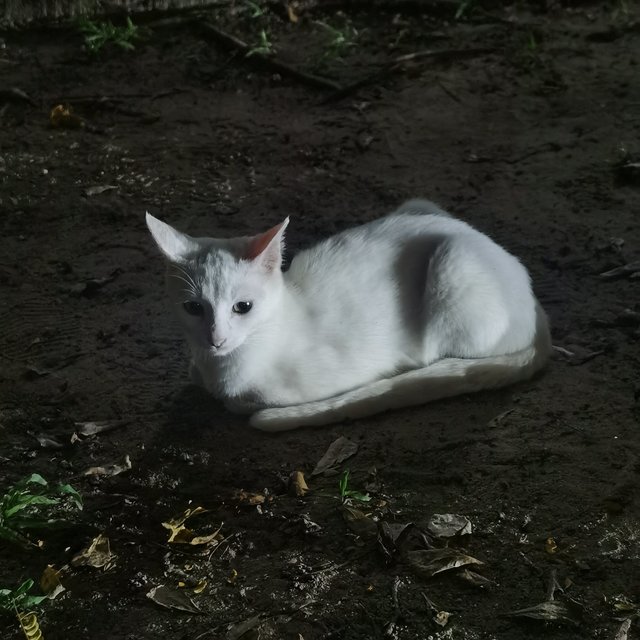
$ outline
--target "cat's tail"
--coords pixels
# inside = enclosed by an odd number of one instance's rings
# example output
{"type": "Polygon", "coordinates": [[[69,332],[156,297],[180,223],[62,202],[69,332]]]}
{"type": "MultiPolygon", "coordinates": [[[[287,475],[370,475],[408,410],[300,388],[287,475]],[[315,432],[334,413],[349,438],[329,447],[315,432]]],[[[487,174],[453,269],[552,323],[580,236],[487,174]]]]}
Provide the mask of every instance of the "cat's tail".
{"type": "Polygon", "coordinates": [[[317,426],[333,423],[351,418],[360,418],[391,409],[421,404],[447,397],[506,386],[529,378],[546,364],[551,352],[551,341],[546,316],[538,304],[536,333],[534,341],[530,347],[511,354],[474,359],[445,358],[426,367],[400,374],[394,377],[373,382],[359,388],[331,398],[302,404],[261,410],[252,415],[250,422],[252,426],[258,429],[271,432],[288,430],[304,426],[317,426]]]}

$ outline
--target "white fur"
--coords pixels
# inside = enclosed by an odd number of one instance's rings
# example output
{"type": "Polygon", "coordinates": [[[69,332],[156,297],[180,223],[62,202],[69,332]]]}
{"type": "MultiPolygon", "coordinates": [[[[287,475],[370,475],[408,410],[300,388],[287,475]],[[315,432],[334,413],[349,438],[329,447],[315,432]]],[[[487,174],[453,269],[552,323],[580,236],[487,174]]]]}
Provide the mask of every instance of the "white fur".
{"type": "Polygon", "coordinates": [[[255,239],[241,238],[226,241],[185,236],[147,214],[149,229],[169,261],[168,292],[183,322],[192,353],[195,378],[235,410],[254,413],[250,423],[260,429],[274,431],[328,423],[487,388],[498,387],[528,378],[545,364],[551,348],[546,317],[532,293],[529,276],[519,261],[483,234],[426,201],[416,200],[404,204],[392,215],[336,235],[297,255],[286,273],[272,266],[279,263],[285,223],[264,235],[270,242],[261,254],[247,259],[244,253],[255,239]],[[211,310],[210,317],[194,318],[180,308],[186,299],[202,300],[211,310]],[[254,306],[248,314],[239,316],[231,310],[238,300],[251,300],[254,306]],[[206,341],[209,330],[216,344],[224,340],[224,347],[216,350],[206,341]]]}

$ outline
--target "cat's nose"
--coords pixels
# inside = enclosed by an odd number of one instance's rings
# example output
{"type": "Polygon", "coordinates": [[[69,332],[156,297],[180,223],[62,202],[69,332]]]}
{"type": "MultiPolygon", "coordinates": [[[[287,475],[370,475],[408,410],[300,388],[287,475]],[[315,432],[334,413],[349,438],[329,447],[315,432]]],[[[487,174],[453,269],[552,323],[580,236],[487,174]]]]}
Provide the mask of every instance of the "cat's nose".
{"type": "Polygon", "coordinates": [[[217,349],[219,349],[226,343],[226,339],[222,339],[219,343],[213,342],[213,347],[217,349]]]}

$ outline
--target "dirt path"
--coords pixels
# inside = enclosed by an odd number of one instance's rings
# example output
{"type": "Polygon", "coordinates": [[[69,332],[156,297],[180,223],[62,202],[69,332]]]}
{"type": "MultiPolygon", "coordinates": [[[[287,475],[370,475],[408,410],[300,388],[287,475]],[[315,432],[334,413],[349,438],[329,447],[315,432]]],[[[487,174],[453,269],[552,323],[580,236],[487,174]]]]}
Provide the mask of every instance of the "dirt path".
{"type": "MultiPolygon", "coordinates": [[[[88,57],[77,34],[7,34],[0,55],[0,90],[16,86],[31,98],[2,94],[0,130],[0,489],[33,471],[74,484],[86,498],[81,523],[47,539],[44,549],[27,555],[0,547],[0,589],[40,575],[47,564],[64,565],[100,531],[108,535],[117,558],[108,570],[68,569],[65,593],[39,610],[46,640],[143,638],[406,639],[615,638],[623,601],[640,607],[640,511],[638,502],[640,369],[638,273],[607,279],[598,274],[640,259],[640,192],[632,174],[614,170],[624,154],[640,152],[639,36],[622,4],[538,14],[499,12],[467,22],[410,14],[354,13],[346,27],[340,15],[313,16],[343,30],[355,45],[336,50],[330,30],[307,19],[294,24],[271,14],[221,24],[254,45],[262,28],[285,62],[345,84],[370,74],[394,56],[426,49],[491,48],[491,53],[411,64],[339,100],[232,55],[188,29],[158,29],[134,51],[88,57]],[[197,235],[241,235],[260,231],[291,214],[290,252],[345,227],[384,214],[406,197],[428,196],[491,235],[525,262],[552,323],[554,343],[574,355],[559,355],[542,377],[512,389],[445,401],[353,423],[271,437],[253,430],[187,383],[185,347],[164,303],[162,262],[144,228],[145,209],[197,235]],[[363,508],[388,524],[412,523],[422,531],[433,513],[461,513],[473,523],[473,534],[453,543],[484,562],[485,587],[474,586],[449,572],[427,581],[400,559],[385,556],[375,535],[355,535],[341,516],[337,476],[308,476],[331,442],[341,435],[358,444],[358,453],[340,468],[350,468],[353,488],[370,491],[374,499],[363,508]],[[213,555],[211,547],[171,550],[162,523],[192,505],[210,508],[197,525],[208,532],[220,526],[225,541],[213,555]],[[192,597],[204,614],[192,615],[160,608],[144,596],[156,584],[195,586],[203,578],[207,587],[192,597]],[[576,623],[510,618],[501,614],[544,602],[553,569],[565,593],[555,594],[576,623]],[[70,445],[75,421],[123,420],[121,428],[70,445]],[[71,104],[86,126],[76,129],[49,127],[49,111],[58,103],[71,104]],[[89,467],[120,460],[127,454],[133,468],[115,477],[83,479],[80,474],[89,467]],[[287,495],[286,480],[295,469],[305,470],[312,493],[301,499],[287,495]],[[268,496],[262,505],[248,505],[233,494],[238,488],[268,496]],[[436,624],[424,596],[452,615],[444,628],[436,624]],[[64,445],[43,449],[36,438],[44,434],[64,445]],[[101,193],[86,195],[95,186],[109,186],[101,193]]],[[[13,618],[0,618],[0,637],[15,640],[21,636],[13,618]]],[[[414,531],[405,544],[416,549],[422,543],[414,531]]]]}

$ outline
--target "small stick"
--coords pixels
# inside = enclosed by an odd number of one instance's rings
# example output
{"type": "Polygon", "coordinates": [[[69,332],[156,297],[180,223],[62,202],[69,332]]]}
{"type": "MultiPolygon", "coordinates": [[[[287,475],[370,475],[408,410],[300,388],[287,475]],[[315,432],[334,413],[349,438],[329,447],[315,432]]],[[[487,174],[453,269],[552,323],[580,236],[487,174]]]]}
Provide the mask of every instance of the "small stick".
{"type": "MultiPolygon", "coordinates": [[[[288,65],[274,57],[255,52],[246,59],[258,63],[275,71],[291,77],[306,84],[319,88],[340,91],[342,87],[333,81],[326,78],[303,72],[288,65]]],[[[216,40],[228,48],[234,49],[245,55],[251,50],[251,47],[245,42],[208,22],[198,24],[204,35],[216,40]]]]}
{"type": "Polygon", "coordinates": [[[549,583],[547,591],[547,601],[553,601],[555,593],[558,590],[562,592],[563,590],[559,583],[557,579],[557,569],[553,568],[551,572],[549,583]]]}
{"type": "Polygon", "coordinates": [[[425,50],[399,56],[386,63],[383,68],[355,82],[340,89],[328,97],[325,102],[336,101],[342,99],[363,87],[383,79],[401,69],[407,63],[422,60],[429,58],[446,60],[449,59],[469,57],[490,53],[494,53],[495,49],[487,48],[470,48],[466,49],[425,50]]]}

